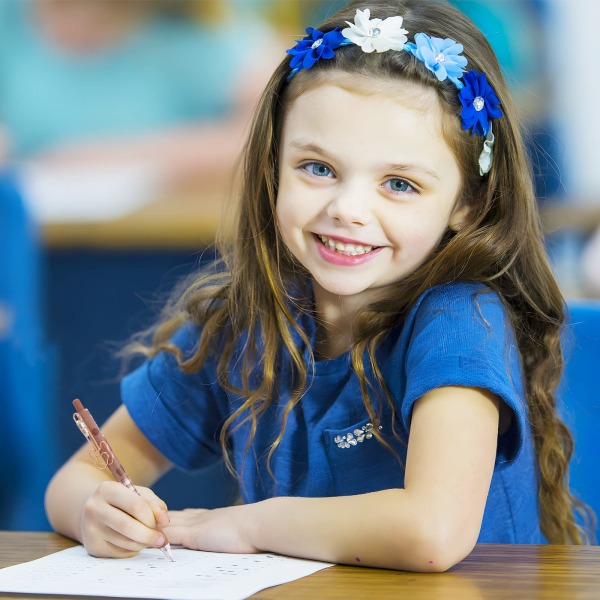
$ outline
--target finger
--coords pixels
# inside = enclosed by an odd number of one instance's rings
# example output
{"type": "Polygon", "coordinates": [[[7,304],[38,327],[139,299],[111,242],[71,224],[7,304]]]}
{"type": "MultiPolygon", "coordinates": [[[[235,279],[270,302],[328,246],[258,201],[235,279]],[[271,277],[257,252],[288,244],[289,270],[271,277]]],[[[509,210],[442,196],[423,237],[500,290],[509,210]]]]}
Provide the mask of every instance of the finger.
{"type": "Polygon", "coordinates": [[[106,516],[105,524],[108,529],[113,531],[106,538],[116,545],[128,550],[134,550],[138,551],[146,547],[161,547],[165,542],[165,538],[163,533],[156,530],[155,526],[149,527],[131,515],[115,507],[109,507],[106,516]]]}
{"type": "Polygon", "coordinates": [[[195,530],[190,527],[178,525],[175,526],[171,525],[166,526],[163,531],[168,538],[171,545],[180,545],[192,549],[199,549],[196,541],[194,532],[195,530]]]}
{"type": "Polygon", "coordinates": [[[160,497],[156,495],[152,489],[144,487],[137,488],[140,495],[150,504],[157,507],[157,508],[166,512],[168,509],[166,504],[160,497]]]}
{"type": "Polygon", "coordinates": [[[199,537],[204,520],[211,511],[206,509],[185,509],[182,511],[170,511],[169,516],[171,517],[169,525],[163,529],[171,544],[176,544],[184,546],[191,549],[201,549],[201,543],[199,537]]]}
{"type": "MultiPolygon", "coordinates": [[[[164,536],[154,528],[154,523],[150,527],[141,522],[125,510],[133,512],[127,502],[128,498],[122,501],[121,494],[117,492],[115,500],[106,490],[102,490],[104,495],[94,494],[85,502],[82,518],[82,528],[86,539],[91,541],[90,545],[94,545],[93,541],[95,537],[102,540],[111,539],[110,533],[106,533],[111,530],[138,544],[131,546],[119,544],[119,539],[112,538],[115,544],[129,550],[138,550],[142,547],[151,546],[164,543],[164,536]],[[120,506],[109,503],[118,499],[120,506]]],[[[133,494],[139,501],[145,504],[144,500],[133,494]]]]}
{"type": "Polygon", "coordinates": [[[106,542],[107,548],[111,554],[109,556],[116,558],[130,558],[138,554],[138,551],[127,550],[121,547],[110,542],[106,542]]]}
{"type": "Polygon", "coordinates": [[[103,539],[99,544],[96,539],[94,544],[89,544],[85,543],[84,545],[88,553],[93,556],[101,558],[129,558],[134,556],[139,553],[137,551],[128,550],[103,539]]]}
{"type": "Polygon", "coordinates": [[[107,527],[105,534],[105,541],[124,551],[136,553],[147,548],[163,547],[165,538],[164,534],[160,533],[156,536],[157,540],[150,543],[142,543],[130,538],[119,531],[113,530],[107,527]]]}
{"type": "Polygon", "coordinates": [[[144,498],[134,491],[116,482],[106,482],[99,486],[99,492],[106,503],[126,513],[147,527],[154,529],[157,524],[153,509],[150,505],[144,498]]]}
{"type": "MultiPolygon", "coordinates": [[[[137,542],[114,530],[107,526],[105,526],[96,531],[89,531],[87,536],[85,536],[83,541],[87,551],[93,556],[104,557],[124,558],[133,556],[148,547],[148,545],[137,542]]],[[[155,547],[160,547],[163,545],[164,537],[160,536],[159,542],[155,547]]]]}
{"type": "Polygon", "coordinates": [[[100,545],[91,547],[87,545],[84,545],[88,553],[92,556],[100,558],[130,558],[136,555],[137,552],[128,551],[105,542],[100,545]]]}
{"type": "Polygon", "coordinates": [[[126,539],[103,523],[96,523],[91,521],[86,523],[82,533],[82,542],[88,553],[93,556],[102,557],[123,558],[133,556],[144,546],[141,545],[133,546],[134,542],[126,539]]]}

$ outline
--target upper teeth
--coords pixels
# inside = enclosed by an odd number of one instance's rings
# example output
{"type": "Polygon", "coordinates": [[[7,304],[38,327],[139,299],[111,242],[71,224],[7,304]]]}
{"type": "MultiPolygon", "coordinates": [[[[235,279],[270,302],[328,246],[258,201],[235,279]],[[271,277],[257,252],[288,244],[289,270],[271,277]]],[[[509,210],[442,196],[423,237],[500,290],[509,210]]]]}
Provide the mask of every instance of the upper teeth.
{"type": "Polygon", "coordinates": [[[334,240],[323,235],[319,235],[319,237],[324,244],[337,251],[351,255],[356,255],[363,254],[369,252],[373,249],[373,246],[369,246],[357,244],[348,244],[338,241],[334,240]]]}

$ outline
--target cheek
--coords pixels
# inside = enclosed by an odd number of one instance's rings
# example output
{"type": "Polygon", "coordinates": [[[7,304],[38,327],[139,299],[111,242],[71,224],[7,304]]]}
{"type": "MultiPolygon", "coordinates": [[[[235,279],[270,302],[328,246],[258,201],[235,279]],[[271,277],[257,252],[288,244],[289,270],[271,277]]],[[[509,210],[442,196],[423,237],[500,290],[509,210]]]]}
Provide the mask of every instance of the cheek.
{"type": "Polygon", "coordinates": [[[285,201],[284,202],[279,195],[276,201],[276,218],[279,228],[283,231],[289,223],[291,218],[289,208],[285,201]]]}
{"type": "Polygon", "coordinates": [[[289,201],[289,198],[284,196],[278,196],[276,207],[276,218],[280,233],[285,244],[289,246],[291,240],[302,225],[298,216],[295,203],[289,201]]]}
{"type": "Polygon", "coordinates": [[[392,240],[396,248],[403,254],[407,256],[421,257],[428,254],[437,248],[445,233],[446,228],[444,223],[431,223],[431,217],[428,217],[430,221],[428,224],[426,218],[418,219],[414,220],[406,219],[395,227],[387,227],[387,233],[388,239],[392,240]]]}

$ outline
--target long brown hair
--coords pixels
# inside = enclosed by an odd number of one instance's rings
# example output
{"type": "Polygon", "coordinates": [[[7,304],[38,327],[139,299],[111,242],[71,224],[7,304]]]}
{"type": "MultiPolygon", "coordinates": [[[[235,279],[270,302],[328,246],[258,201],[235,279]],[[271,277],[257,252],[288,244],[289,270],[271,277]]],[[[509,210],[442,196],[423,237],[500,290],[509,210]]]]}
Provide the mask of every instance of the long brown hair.
{"type": "Polygon", "coordinates": [[[515,331],[523,367],[530,420],[539,467],[539,492],[542,532],[551,543],[582,543],[587,537],[575,521],[574,511],[590,516],[589,510],[570,494],[568,483],[568,464],[574,449],[570,432],[557,414],[555,392],[562,374],[563,364],[560,336],[565,323],[564,301],[549,266],[544,248],[529,165],[516,112],[493,50],[473,22],[443,0],[375,0],[352,3],[317,28],[325,32],[353,20],[357,8],[370,8],[372,17],[404,16],[403,28],[441,38],[451,38],[462,44],[469,69],[485,72],[502,105],[503,117],[494,121],[496,141],[492,168],[486,176],[480,177],[477,160],[484,140],[460,129],[460,106],[456,87],[448,81],[439,81],[407,52],[365,53],[354,44],[338,49],[333,59],[320,61],[312,68],[299,73],[288,83],[289,57],[283,60],[268,84],[259,103],[244,153],[235,237],[221,244],[222,263],[211,274],[204,272],[187,284],[153,331],[152,345],[138,348],[151,357],[164,349],[177,355],[184,373],[198,372],[209,356],[216,356],[221,385],[237,391],[246,401],[227,419],[220,436],[224,451],[233,422],[251,422],[251,439],[277,388],[277,363],[285,354],[294,376],[294,391],[285,409],[282,430],[270,450],[269,458],[282,439],[287,416],[303,395],[313,361],[309,341],[297,324],[297,310],[311,310],[300,294],[289,291],[305,289],[308,275],[285,248],[275,218],[278,183],[278,141],[285,111],[303,91],[335,69],[366,78],[405,81],[436,90],[445,114],[444,133],[464,173],[460,201],[471,207],[460,231],[447,234],[431,257],[414,273],[389,287],[389,297],[365,308],[355,319],[351,354],[353,366],[361,382],[364,404],[370,416],[377,422],[366,381],[363,357],[371,362],[382,389],[387,389],[375,362],[375,349],[423,292],[438,284],[460,280],[482,282],[497,292],[505,304],[515,331]],[[177,329],[188,320],[203,326],[196,351],[186,359],[169,340],[177,329]],[[235,386],[229,374],[232,359],[241,375],[235,386]],[[242,335],[245,340],[243,357],[234,356],[234,350],[242,335]],[[304,349],[309,349],[309,364],[302,358],[304,349]],[[259,366],[260,378],[251,376],[259,366]]]}

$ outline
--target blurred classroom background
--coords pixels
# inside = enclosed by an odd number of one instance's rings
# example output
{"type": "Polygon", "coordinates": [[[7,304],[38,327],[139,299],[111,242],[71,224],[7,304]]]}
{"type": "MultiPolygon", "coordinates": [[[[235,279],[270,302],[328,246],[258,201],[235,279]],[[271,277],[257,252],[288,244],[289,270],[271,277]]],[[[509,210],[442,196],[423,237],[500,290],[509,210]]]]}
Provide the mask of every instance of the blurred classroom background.
{"type": "MultiPolygon", "coordinates": [[[[344,0],[0,0],[0,383],[0,529],[48,530],[43,508],[43,492],[50,476],[84,441],[72,420],[72,399],[79,397],[101,423],[119,405],[119,362],[114,352],[132,334],[151,323],[172,285],[213,256],[211,246],[226,209],[236,161],[255,101],[285,49],[303,36],[306,24],[315,24],[344,4],[344,0]]],[[[596,168],[595,134],[600,122],[590,105],[600,84],[587,67],[600,5],[594,0],[451,0],[482,28],[501,60],[526,125],[539,202],[552,264],[567,299],[600,298],[600,169],[596,168]]],[[[155,488],[173,509],[193,505],[211,508],[232,501],[236,489],[221,463],[194,479],[176,472],[166,476],[155,488]],[[203,485],[209,475],[216,483],[203,485]]]]}

